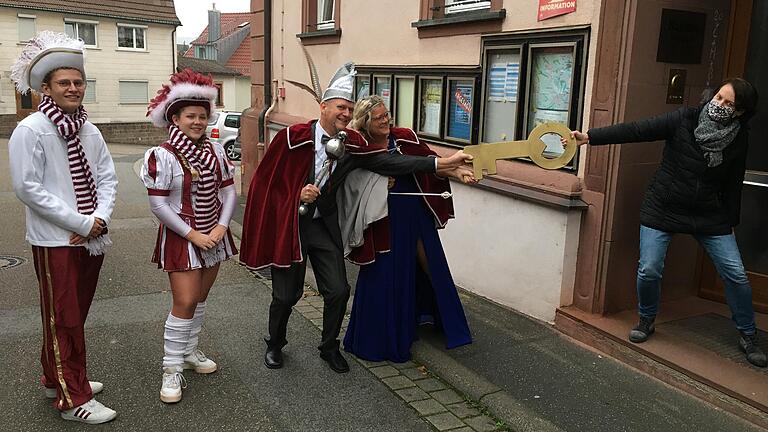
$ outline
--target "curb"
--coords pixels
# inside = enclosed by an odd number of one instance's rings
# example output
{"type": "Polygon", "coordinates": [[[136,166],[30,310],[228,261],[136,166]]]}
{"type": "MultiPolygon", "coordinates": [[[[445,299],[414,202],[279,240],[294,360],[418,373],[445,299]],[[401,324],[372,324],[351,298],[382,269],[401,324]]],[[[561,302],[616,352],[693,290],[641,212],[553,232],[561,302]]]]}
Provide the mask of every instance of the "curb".
{"type": "MultiPolygon", "coordinates": [[[[430,372],[466,398],[471,404],[479,406],[490,414],[490,417],[500,421],[506,427],[517,432],[564,432],[561,428],[542,418],[521,404],[508,393],[478,374],[457,362],[441,350],[428,343],[417,343],[412,346],[411,351],[414,363],[421,364],[430,372]]],[[[304,283],[317,292],[316,279],[310,266],[308,266],[304,283]]],[[[371,366],[370,362],[363,361],[353,357],[367,367],[371,366]]],[[[398,364],[392,363],[396,368],[398,364]]]]}

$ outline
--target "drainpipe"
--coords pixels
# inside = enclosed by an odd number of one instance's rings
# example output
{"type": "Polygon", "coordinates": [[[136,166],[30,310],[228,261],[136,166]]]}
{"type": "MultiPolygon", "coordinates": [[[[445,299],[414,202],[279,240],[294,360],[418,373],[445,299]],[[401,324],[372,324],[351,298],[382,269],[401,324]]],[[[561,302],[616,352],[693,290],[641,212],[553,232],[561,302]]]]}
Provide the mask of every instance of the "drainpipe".
{"type": "Polygon", "coordinates": [[[272,51],[271,42],[272,0],[265,0],[264,5],[264,94],[264,106],[259,116],[258,125],[258,143],[266,143],[266,113],[270,110],[272,98],[272,82],[271,71],[272,51]]]}
{"type": "MultiPolygon", "coordinates": [[[[176,38],[176,26],[172,31],[171,37],[172,45],[172,67],[171,74],[175,73],[177,68],[177,58],[179,54],[177,52],[177,46],[175,36],[176,38]]],[[[145,40],[145,44],[146,46],[146,42],[145,40]]]]}

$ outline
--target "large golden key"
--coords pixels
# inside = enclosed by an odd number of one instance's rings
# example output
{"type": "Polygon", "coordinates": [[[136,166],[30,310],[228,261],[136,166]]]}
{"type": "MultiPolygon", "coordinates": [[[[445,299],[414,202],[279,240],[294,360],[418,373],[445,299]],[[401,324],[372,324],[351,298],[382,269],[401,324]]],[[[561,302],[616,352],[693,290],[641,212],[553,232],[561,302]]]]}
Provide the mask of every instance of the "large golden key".
{"type": "Polygon", "coordinates": [[[490,143],[466,146],[464,152],[473,156],[474,177],[478,180],[482,179],[484,169],[489,174],[496,174],[497,170],[496,165],[496,160],[524,157],[528,157],[539,166],[546,169],[558,169],[568,164],[575,155],[577,148],[576,140],[572,138],[570,129],[561,123],[547,122],[536,127],[529,135],[527,140],[490,143]],[[565,139],[564,152],[556,158],[548,158],[542,154],[547,146],[542,137],[548,134],[556,134],[565,139]]]}

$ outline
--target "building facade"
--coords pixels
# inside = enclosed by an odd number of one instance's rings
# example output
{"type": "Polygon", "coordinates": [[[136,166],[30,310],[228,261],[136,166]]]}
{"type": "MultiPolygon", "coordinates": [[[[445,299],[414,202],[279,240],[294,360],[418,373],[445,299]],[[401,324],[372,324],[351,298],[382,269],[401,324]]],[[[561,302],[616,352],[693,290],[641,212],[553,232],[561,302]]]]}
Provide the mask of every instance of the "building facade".
{"type": "Polygon", "coordinates": [[[213,9],[208,11],[208,24],[201,33],[190,45],[184,54],[182,62],[197,66],[192,68],[203,73],[211,73],[220,92],[218,103],[221,110],[241,112],[251,106],[251,93],[250,89],[251,75],[251,13],[222,13],[215,9],[215,4],[213,9]],[[221,67],[216,67],[213,62],[221,67]]]}
{"type": "MultiPolygon", "coordinates": [[[[746,0],[489,0],[396,0],[388,2],[355,2],[340,0],[251,1],[255,20],[263,31],[252,31],[254,75],[252,79],[252,108],[242,123],[244,189],[274,132],[290,124],[318,117],[318,105],[308,93],[287,81],[311,83],[304,48],[314,63],[323,85],[339,65],[351,59],[358,65],[357,94],[377,93],[387,100],[395,125],[410,127],[437,152],[446,155],[471,143],[523,140],[540,121],[556,121],[580,130],[639,119],[700,103],[702,91],[729,76],[745,76],[764,94],[768,94],[767,36],[764,27],[768,14],[766,2],[746,0]]],[[[708,344],[707,335],[689,336],[675,329],[699,326],[702,319],[710,319],[723,333],[734,331],[717,276],[695,239],[676,237],[668,253],[659,326],[667,324],[669,341],[629,346],[625,337],[636,319],[635,277],[638,254],[639,210],[646,186],[660,164],[663,142],[582,148],[569,167],[547,172],[525,159],[498,161],[498,173],[472,186],[453,184],[457,217],[440,233],[456,282],[463,288],[541,320],[554,323],[561,331],[616,354],[609,343],[626,344],[631,350],[724,392],[722,407],[749,417],[739,403],[768,413],[767,376],[724,357],[708,344]]],[[[759,328],[768,328],[765,276],[768,272],[765,249],[768,232],[759,219],[765,213],[768,153],[758,139],[768,122],[768,107],[765,96],[754,121],[743,201],[741,225],[735,230],[753,286],[759,328]]],[[[696,394],[696,388],[660,372],[657,376],[696,394]]],[[[549,137],[546,152],[558,153],[558,137],[549,137]]],[[[725,336],[727,349],[736,349],[735,340],[725,336]]]]}
{"type": "Polygon", "coordinates": [[[175,26],[180,25],[172,1],[153,0],[148,2],[128,1],[84,1],[78,2],[0,1],[0,58],[2,78],[0,82],[0,127],[5,136],[15,127],[15,123],[37,107],[36,95],[19,95],[9,78],[10,67],[28,39],[45,30],[64,32],[86,42],[87,91],[83,103],[89,113],[89,120],[100,126],[109,141],[122,140],[121,136],[132,135],[135,140],[154,140],[154,130],[145,117],[147,103],[154,93],[175,69],[175,26]]]}

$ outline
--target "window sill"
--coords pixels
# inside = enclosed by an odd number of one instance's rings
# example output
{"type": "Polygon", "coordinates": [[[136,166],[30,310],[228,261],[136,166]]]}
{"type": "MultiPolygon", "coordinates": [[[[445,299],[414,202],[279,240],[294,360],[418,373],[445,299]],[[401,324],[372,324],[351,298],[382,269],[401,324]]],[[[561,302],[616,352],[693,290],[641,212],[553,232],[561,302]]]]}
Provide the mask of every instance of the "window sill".
{"type": "Polygon", "coordinates": [[[457,13],[441,18],[415,21],[410,25],[419,31],[419,38],[424,38],[492,32],[496,32],[501,30],[501,24],[506,16],[506,9],[492,11],[486,10],[457,13]]]}
{"type": "MultiPolygon", "coordinates": [[[[511,160],[505,160],[497,162],[497,175],[485,175],[481,181],[472,187],[476,187],[511,197],[559,209],[565,209],[584,210],[589,206],[581,199],[582,189],[581,179],[572,172],[557,170],[545,170],[533,164],[511,160]]],[[[443,157],[447,157],[454,153],[455,149],[438,145],[430,144],[430,148],[443,157]]]]}
{"type": "Polygon", "coordinates": [[[339,29],[328,29],[326,30],[318,30],[310,32],[301,33],[296,35],[301,40],[304,45],[335,44],[339,43],[342,31],[339,29]]]}
{"type": "Polygon", "coordinates": [[[147,53],[149,53],[149,51],[145,49],[140,49],[123,47],[119,47],[114,51],[127,52],[147,53]]]}

